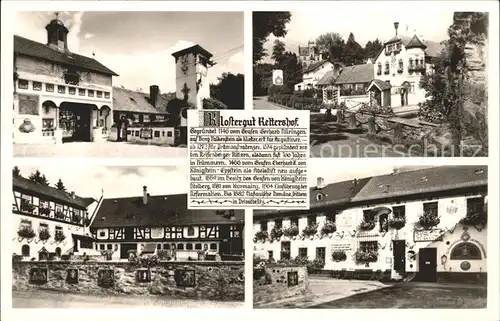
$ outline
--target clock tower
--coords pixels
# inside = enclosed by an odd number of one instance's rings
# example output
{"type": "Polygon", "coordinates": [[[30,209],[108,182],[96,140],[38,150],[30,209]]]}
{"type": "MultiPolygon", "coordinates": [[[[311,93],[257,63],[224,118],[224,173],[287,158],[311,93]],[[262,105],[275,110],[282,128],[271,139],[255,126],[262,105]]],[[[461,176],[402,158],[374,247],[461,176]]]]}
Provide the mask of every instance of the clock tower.
{"type": "Polygon", "coordinates": [[[202,102],[204,98],[210,98],[210,88],[207,77],[208,68],[216,64],[210,60],[213,55],[199,45],[194,45],[194,46],[175,52],[171,55],[175,58],[176,66],[176,98],[187,101],[190,104],[194,105],[198,109],[202,109],[202,102]]]}

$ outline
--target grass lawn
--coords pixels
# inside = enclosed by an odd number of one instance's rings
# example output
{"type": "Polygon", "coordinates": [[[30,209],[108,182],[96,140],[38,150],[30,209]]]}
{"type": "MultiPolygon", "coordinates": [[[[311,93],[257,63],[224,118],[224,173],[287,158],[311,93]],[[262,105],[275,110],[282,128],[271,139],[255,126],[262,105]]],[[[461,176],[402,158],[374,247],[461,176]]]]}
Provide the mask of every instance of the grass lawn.
{"type": "Polygon", "coordinates": [[[396,286],[392,287],[384,288],[375,291],[358,294],[345,298],[318,305],[310,308],[325,308],[329,309],[350,308],[389,309],[387,308],[416,309],[422,308],[427,309],[437,308],[442,309],[450,308],[459,309],[479,309],[486,308],[487,302],[487,292],[486,287],[482,288],[445,288],[435,287],[431,288],[421,287],[401,287],[396,286]]]}

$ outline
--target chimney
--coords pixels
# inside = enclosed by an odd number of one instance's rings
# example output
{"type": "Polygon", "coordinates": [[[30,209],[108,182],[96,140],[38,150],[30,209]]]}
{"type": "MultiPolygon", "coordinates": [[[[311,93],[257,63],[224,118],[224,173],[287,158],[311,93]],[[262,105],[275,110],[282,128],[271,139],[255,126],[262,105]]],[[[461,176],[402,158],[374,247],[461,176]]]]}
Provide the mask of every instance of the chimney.
{"type": "Polygon", "coordinates": [[[320,177],[318,177],[317,180],[317,189],[321,189],[324,188],[324,178],[320,177]]]}
{"type": "Polygon", "coordinates": [[[390,185],[391,184],[387,184],[385,188],[385,189],[384,193],[389,193],[390,185]]]}
{"type": "Polygon", "coordinates": [[[398,32],[399,22],[394,22],[395,34],[397,36],[398,36],[398,32]]]}
{"type": "Polygon", "coordinates": [[[146,205],[148,204],[148,198],[149,194],[147,192],[147,186],[143,186],[143,204],[146,205]]]}
{"type": "Polygon", "coordinates": [[[353,180],[353,185],[354,189],[357,187],[358,181],[356,178],[353,180]]]}
{"type": "Polygon", "coordinates": [[[157,105],[159,97],[160,92],[159,90],[159,86],[157,85],[151,85],[150,88],[150,101],[151,103],[155,108],[158,107],[157,105]]]}

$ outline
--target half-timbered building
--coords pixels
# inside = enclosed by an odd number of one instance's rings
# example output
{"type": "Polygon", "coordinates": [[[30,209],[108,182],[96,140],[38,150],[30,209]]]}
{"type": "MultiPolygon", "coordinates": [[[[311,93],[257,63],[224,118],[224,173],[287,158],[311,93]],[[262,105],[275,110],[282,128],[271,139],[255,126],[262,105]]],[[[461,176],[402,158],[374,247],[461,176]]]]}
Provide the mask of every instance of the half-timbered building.
{"type": "Polygon", "coordinates": [[[319,177],[317,186],[311,189],[311,205],[309,211],[254,212],[254,253],[262,258],[280,260],[299,258],[322,261],[323,270],[333,274],[379,272],[393,279],[432,281],[445,279],[472,280],[485,280],[487,270],[486,251],[487,233],[487,166],[443,166],[403,172],[336,183],[327,185],[319,177]]]}
{"type": "Polygon", "coordinates": [[[83,253],[90,255],[94,253],[94,240],[91,236],[88,227],[90,223],[88,210],[90,205],[97,201],[92,198],[81,197],[70,191],[70,193],[37,183],[21,176],[13,176],[13,197],[12,201],[13,223],[15,230],[13,240],[13,254],[23,260],[38,260],[57,259],[64,255],[75,254],[83,255],[83,253]]]}
{"type": "Polygon", "coordinates": [[[101,251],[110,251],[113,260],[128,259],[131,253],[137,254],[148,253],[162,254],[173,260],[193,260],[204,259],[208,260],[243,259],[244,245],[244,211],[240,210],[217,211],[213,210],[187,210],[187,194],[165,195],[148,195],[147,186],[143,186],[143,196],[122,198],[104,198],[99,205],[90,227],[92,234],[97,239],[96,250],[101,251]]]}

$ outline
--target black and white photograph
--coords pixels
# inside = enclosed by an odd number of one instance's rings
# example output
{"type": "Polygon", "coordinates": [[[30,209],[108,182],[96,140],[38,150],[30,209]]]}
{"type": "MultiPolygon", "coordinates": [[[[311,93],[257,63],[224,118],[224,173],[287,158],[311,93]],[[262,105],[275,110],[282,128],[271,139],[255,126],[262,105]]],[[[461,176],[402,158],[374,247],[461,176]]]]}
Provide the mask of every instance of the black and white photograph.
{"type": "Polygon", "coordinates": [[[377,309],[485,309],[487,301],[488,166],[393,166],[386,164],[372,164],[359,168],[333,168],[330,160],[314,166],[310,173],[310,211],[253,211],[253,296],[254,308],[377,309]]]}
{"type": "Polygon", "coordinates": [[[145,167],[108,167],[84,166],[78,171],[47,165],[37,167],[19,166],[13,167],[12,227],[12,300],[14,308],[136,308],[147,307],[178,308],[243,308],[245,287],[244,270],[244,210],[187,210],[187,168],[181,166],[145,167]],[[165,184],[166,180],[177,184],[165,184]]]}
{"type": "Polygon", "coordinates": [[[17,12],[14,21],[14,84],[13,129],[14,157],[135,157],[139,155],[153,157],[187,157],[187,109],[244,109],[244,54],[243,12],[104,12],[87,11],[83,12],[17,12]]]}
{"type": "Polygon", "coordinates": [[[310,111],[310,134],[311,157],[488,157],[488,92],[489,14],[485,12],[461,12],[437,10],[427,5],[415,10],[391,10],[377,12],[367,8],[357,8],[352,12],[324,10],[297,12],[253,12],[253,108],[271,110],[297,109],[310,111]]]}

